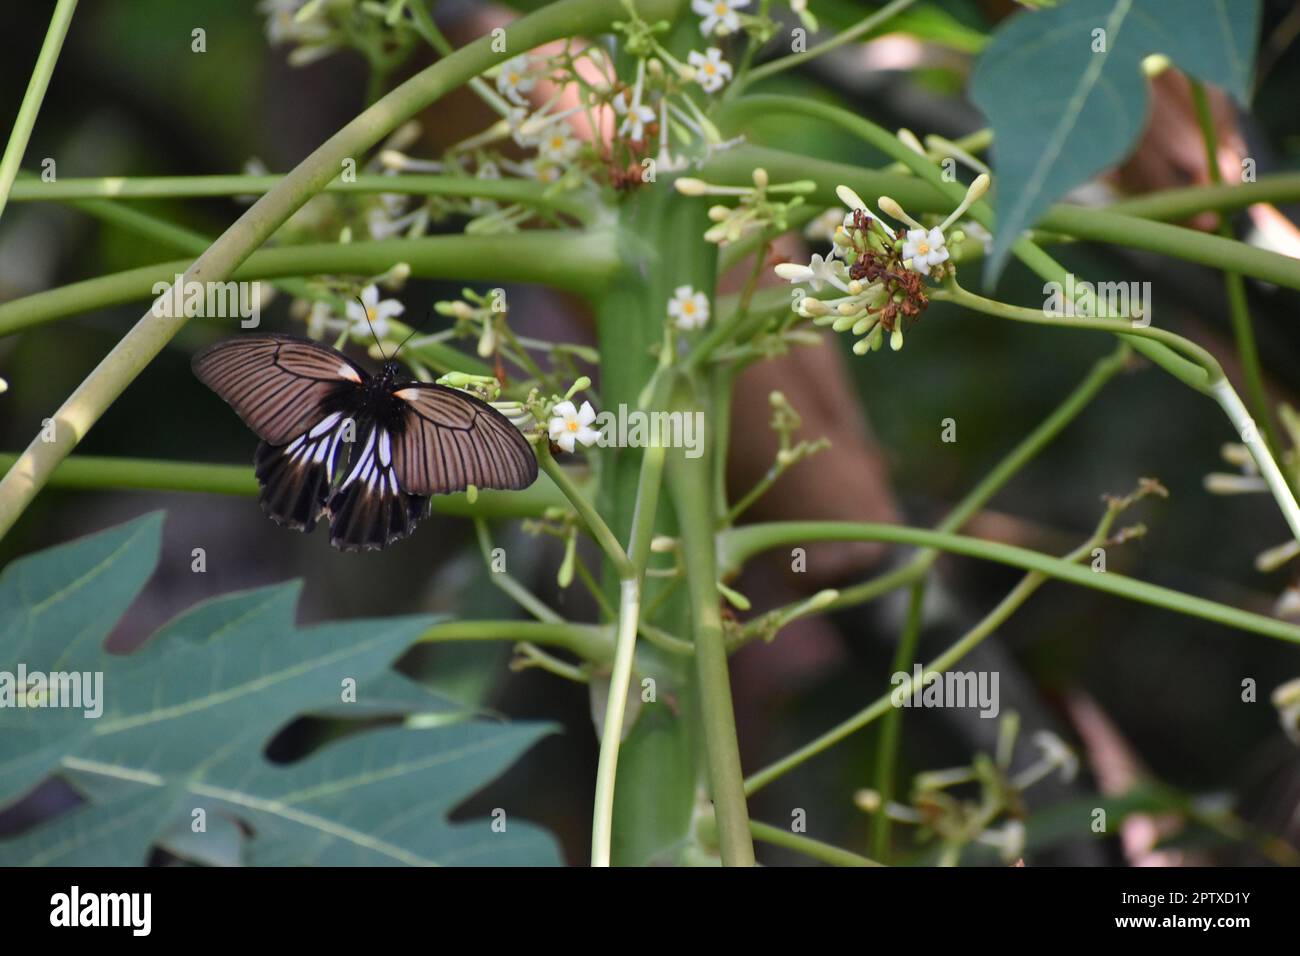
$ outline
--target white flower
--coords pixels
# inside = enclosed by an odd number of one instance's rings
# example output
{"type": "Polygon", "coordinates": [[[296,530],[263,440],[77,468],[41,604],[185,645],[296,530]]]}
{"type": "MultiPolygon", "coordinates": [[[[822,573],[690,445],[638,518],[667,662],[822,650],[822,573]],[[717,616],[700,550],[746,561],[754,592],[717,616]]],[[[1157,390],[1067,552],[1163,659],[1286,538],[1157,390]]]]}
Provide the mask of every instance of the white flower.
{"type": "Polygon", "coordinates": [[[706,92],[713,93],[721,89],[732,77],[732,66],[722,58],[722,51],[715,47],[708,47],[703,55],[696,50],[688,53],[688,62],[696,70],[695,79],[706,92]]]}
{"type": "Polygon", "coordinates": [[[527,55],[520,55],[506,62],[501,68],[496,80],[497,91],[517,106],[527,106],[528,102],[524,95],[533,89],[536,79],[527,75],[529,60],[527,55]]]}
{"type": "Polygon", "coordinates": [[[821,254],[813,254],[808,265],[802,265],[795,263],[781,263],[774,268],[777,275],[788,280],[793,284],[808,283],[813,291],[820,291],[827,283],[839,286],[835,259],[825,259],[821,254]]]}
{"type": "Polygon", "coordinates": [[[710,316],[710,308],[707,296],[703,292],[696,293],[690,285],[676,287],[673,298],[668,302],[668,315],[680,329],[687,330],[701,327],[706,324],[710,316]]]}
{"type": "Polygon", "coordinates": [[[267,17],[266,34],[271,45],[279,45],[285,43],[305,43],[320,42],[329,36],[329,26],[321,18],[319,8],[300,21],[295,18],[299,9],[304,6],[305,0],[261,0],[256,10],[267,17]]]}
{"type": "Polygon", "coordinates": [[[567,453],[574,453],[576,441],[588,448],[600,439],[600,432],[590,427],[598,416],[589,402],[584,401],[580,409],[576,408],[572,401],[563,401],[554,406],[553,412],[556,416],[549,420],[548,428],[550,440],[554,442],[567,453]]]}
{"type": "Polygon", "coordinates": [[[535,118],[529,109],[521,107],[511,107],[505,119],[513,140],[520,146],[525,148],[536,146],[540,138],[536,129],[536,124],[531,121],[535,118]]]}
{"type": "Polygon", "coordinates": [[[629,107],[626,98],[626,91],[621,91],[612,101],[617,114],[626,116],[618,131],[620,135],[627,136],[633,140],[643,140],[645,133],[645,124],[656,120],[656,113],[651,107],[639,103],[633,107],[629,107]]]}
{"type": "Polygon", "coordinates": [[[703,18],[700,25],[701,33],[706,36],[716,32],[719,36],[736,32],[741,25],[736,9],[750,6],[750,0],[692,0],[692,10],[703,18]]]}
{"type": "Polygon", "coordinates": [[[804,233],[805,237],[812,240],[834,241],[837,230],[842,224],[847,214],[841,207],[831,207],[809,222],[805,228],[804,233]]]}
{"type": "Polygon", "coordinates": [[[911,229],[907,231],[902,254],[903,258],[911,260],[911,269],[923,275],[929,275],[931,268],[947,260],[949,256],[942,231],[936,227],[927,231],[922,228],[911,229]]]}
{"type": "Polygon", "coordinates": [[[580,143],[572,136],[567,126],[562,123],[555,126],[545,134],[539,145],[539,152],[541,157],[553,163],[562,164],[568,162],[575,154],[580,147],[580,143]]]}
{"type": "Polygon", "coordinates": [[[357,338],[370,338],[370,327],[373,327],[375,336],[382,340],[388,333],[388,318],[399,316],[404,313],[404,306],[399,301],[392,299],[380,300],[378,287],[372,284],[365,287],[361,292],[360,301],[348,301],[345,314],[351,323],[350,333],[357,338]]]}

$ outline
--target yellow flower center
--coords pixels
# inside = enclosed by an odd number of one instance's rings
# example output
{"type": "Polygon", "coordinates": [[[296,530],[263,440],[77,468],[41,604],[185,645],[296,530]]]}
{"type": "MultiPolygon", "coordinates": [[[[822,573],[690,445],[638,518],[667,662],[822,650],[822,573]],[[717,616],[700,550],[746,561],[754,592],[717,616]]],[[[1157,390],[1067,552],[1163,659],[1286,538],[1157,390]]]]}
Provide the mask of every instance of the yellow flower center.
{"type": "Polygon", "coordinates": [[[711,76],[716,73],[716,69],[713,63],[706,63],[703,67],[705,73],[711,76]]]}
{"type": "Polygon", "coordinates": [[[929,254],[930,250],[928,243],[924,241],[920,241],[917,246],[917,250],[920,255],[925,255],[929,254]]]}
{"type": "Polygon", "coordinates": [[[568,431],[573,432],[579,431],[580,426],[578,421],[575,419],[571,419],[565,423],[568,431]]]}
{"type": "Polygon", "coordinates": [[[729,11],[728,3],[720,2],[715,7],[715,14],[720,17],[725,16],[729,11]]]}
{"type": "Polygon", "coordinates": [[[691,315],[695,314],[696,308],[694,302],[688,300],[683,303],[682,310],[684,314],[691,315]]]}
{"type": "Polygon", "coordinates": [[[516,72],[511,72],[508,76],[508,83],[511,85],[516,85],[520,82],[521,76],[516,72]]]}

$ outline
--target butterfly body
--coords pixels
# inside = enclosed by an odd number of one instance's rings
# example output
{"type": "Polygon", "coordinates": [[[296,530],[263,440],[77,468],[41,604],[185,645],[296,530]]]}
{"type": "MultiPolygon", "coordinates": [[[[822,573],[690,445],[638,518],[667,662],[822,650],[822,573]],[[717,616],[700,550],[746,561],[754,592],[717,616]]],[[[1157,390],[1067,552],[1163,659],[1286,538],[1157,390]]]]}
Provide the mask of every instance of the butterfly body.
{"type": "Polygon", "coordinates": [[[404,379],[396,362],[386,361],[378,374],[372,376],[341,353],[305,339],[275,335],[256,335],[219,342],[197,354],[192,362],[196,375],[228,402],[261,440],[254,459],[263,508],[273,521],[309,533],[324,516],[329,518],[331,544],[342,550],[377,550],[409,535],[427,510],[430,495],[460,491],[468,487],[516,489],[528,486],[537,478],[537,461],[523,435],[502,415],[482,400],[452,388],[404,379]]]}

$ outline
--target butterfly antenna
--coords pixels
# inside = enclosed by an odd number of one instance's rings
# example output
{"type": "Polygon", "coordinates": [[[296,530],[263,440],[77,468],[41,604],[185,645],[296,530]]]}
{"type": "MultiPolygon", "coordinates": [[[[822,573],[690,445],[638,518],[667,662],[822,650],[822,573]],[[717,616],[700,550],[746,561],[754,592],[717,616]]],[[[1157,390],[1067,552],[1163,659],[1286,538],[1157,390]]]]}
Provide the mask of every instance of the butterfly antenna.
{"type": "Polygon", "coordinates": [[[412,330],[402,341],[393,355],[394,359],[404,346],[416,335],[419,330],[412,327],[412,330]]]}
{"type": "Polygon", "coordinates": [[[382,345],[375,331],[370,317],[371,312],[362,299],[358,294],[357,300],[361,305],[369,328],[380,352],[384,359],[384,361],[388,361],[388,357],[384,352],[382,345]]]}

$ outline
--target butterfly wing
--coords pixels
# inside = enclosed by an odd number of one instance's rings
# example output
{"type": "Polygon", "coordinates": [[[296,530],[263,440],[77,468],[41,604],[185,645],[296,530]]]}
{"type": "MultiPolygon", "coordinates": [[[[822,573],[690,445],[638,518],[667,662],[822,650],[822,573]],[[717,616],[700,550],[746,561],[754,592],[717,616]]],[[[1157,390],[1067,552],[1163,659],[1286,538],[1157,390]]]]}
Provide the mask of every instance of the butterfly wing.
{"type": "Polygon", "coordinates": [[[407,406],[406,426],[400,434],[393,436],[392,457],[397,479],[408,492],[424,495],[464,491],[470,484],[480,488],[516,490],[530,486],[539,472],[536,456],[523,434],[502,414],[483,401],[449,387],[413,382],[396,390],[393,395],[407,406]]]}
{"type": "Polygon", "coordinates": [[[320,421],[342,397],[357,393],[369,375],[340,352],[307,340],[287,336],[261,335],[239,337],[211,345],[195,355],[191,364],[197,377],[231,405],[248,427],[271,446],[286,445],[320,421]]]}
{"type": "Polygon", "coordinates": [[[408,492],[399,481],[394,464],[394,434],[403,431],[407,412],[400,406],[395,404],[389,414],[380,413],[359,423],[357,451],[351,458],[349,472],[329,499],[331,545],[342,550],[378,550],[412,533],[428,507],[428,496],[408,492]]]}
{"type": "Polygon", "coordinates": [[[261,486],[261,506],[274,521],[297,530],[310,531],[324,512],[343,443],[356,429],[353,412],[360,403],[360,396],[367,374],[339,352],[309,341],[288,336],[256,335],[219,342],[197,353],[192,362],[194,373],[232,407],[249,428],[261,438],[255,458],[255,470],[261,486]]]}
{"type": "Polygon", "coordinates": [[[427,508],[429,495],[463,491],[471,484],[482,488],[517,489],[529,486],[537,477],[537,461],[527,441],[511,422],[485,402],[459,391],[439,385],[409,383],[396,388],[388,403],[358,428],[358,454],[353,457],[349,473],[329,501],[332,545],[345,550],[378,549],[410,533],[427,508]]]}

